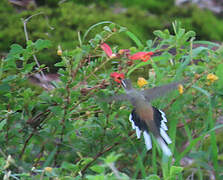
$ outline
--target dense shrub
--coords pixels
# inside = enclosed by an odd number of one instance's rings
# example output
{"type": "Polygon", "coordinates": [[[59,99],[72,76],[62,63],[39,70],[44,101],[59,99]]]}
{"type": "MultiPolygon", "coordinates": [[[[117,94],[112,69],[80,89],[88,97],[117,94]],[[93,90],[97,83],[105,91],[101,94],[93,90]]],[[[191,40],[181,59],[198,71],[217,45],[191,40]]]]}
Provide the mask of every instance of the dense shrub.
{"type": "MultiPolygon", "coordinates": [[[[39,7],[35,10],[18,11],[9,4],[7,0],[4,0],[0,2],[1,21],[0,28],[0,51],[2,57],[9,49],[11,43],[19,43],[25,46],[25,36],[23,36],[23,26],[21,18],[25,19],[32,15],[42,12],[45,13],[34,17],[27,22],[28,31],[30,39],[34,41],[40,38],[51,40],[54,48],[39,55],[39,60],[40,62],[48,65],[52,71],[56,71],[55,67],[52,65],[59,60],[55,52],[59,44],[66,49],[71,49],[79,44],[78,39],[78,31],[82,34],[86,28],[100,21],[112,21],[127,27],[132,32],[138,36],[142,40],[146,40],[154,37],[152,32],[157,29],[170,28],[172,20],[179,19],[187,30],[191,29],[199,33],[196,38],[217,41],[223,40],[222,21],[218,19],[209,12],[198,9],[198,8],[189,6],[184,8],[174,7],[172,1],[145,1],[124,1],[120,4],[112,5],[113,1],[107,3],[106,5],[105,1],[97,1],[92,4],[87,1],[82,1],[86,6],[76,3],[79,1],[67,1],[58,5],[58,1],[44,1],[40,2],[39,7]]],[[[109,41],[123,47],[134,45],[132,41],[122,36],[118,36],[111,39],[109,41]]],[[[92,37],[99,31],[96,30],[89,35],[92,37]]]]}
{"type": "Polygon", "coordinates": [[[167,30],[154,32],[156,39],[143,42],[125,28],[116,24],[103,24],[101,30],[94,28],[98,33],[88,42],[84,40],[84,36],[80,36],[80,45],[68,50],[58,51],[59,61],[55,66],[59,68],[60,82],[48,82],[47,85],[55,87],[47,91],[37,89],[27,85],[28,77],[42,71],[44,66],[39,67],[31,60],[34,54],[42,54],[53,49],[51,41],[39,39],[35,41],[28,41],[24,47],[18,44],[12,44],[9,53],[6,58],[1,60],[0,79],[0,140],[1,146],[0,151],[1,155],[0,162],[0,177],[19,179],[48,179],[52,178],[67,179],[161,179],[185,179],[191,176],[196,179],[207,179],[213,176],[220,178],[222,171],[222,145],[218,145],[217,137],[221,137],[220,127],[218,117],[222,117],[222,90],[223,80],[222,73],[223,67],[221,63],[223,55],[221,48],[216,51],[211,49],[220,45],[206,41],[200,42],[194,41],[195,33],[181,28],[179,23],[174,23],[173,34],[167,30]],[[145,70],[139,75],[148,78],[147,88],[186,78],[189,82],[185,85],[183,95],[175,91],[165,98],[160,98],[151,103],[157,107],[164,109],[169,120],[169,134],[173,142],[170,147],[174,153],[173,157],[168,158],[162,155],[161,151],[154,146],[153,151],[146,152],[145,146],[142,140],[137,140],[128,121],[128,116],[132,108],[128,102],[108,103],[101,100],[117,93],[121,93],[122,89],[117,83],[111,80],[110,73],[115,72],[124,73],[125,77],[134,79],[137,71],[145,70]],[[104,52],[100,47],[105,41],[108,45],[111,37],[122,37],[135,42],[135,48],[125,47],[132,54],[141,51],[152,51],[156,54],[149,60],[144,63],[139,60],[129,63],[128,55],[121,53],[122,48],[114,43],[111,47],[112,53],[117,55],[109,55],[108,50],[104,52]],[[193,44],[204,44],[193,49],[193,44]],[[176,54],[168,53],[174,47],[176,54]]]}

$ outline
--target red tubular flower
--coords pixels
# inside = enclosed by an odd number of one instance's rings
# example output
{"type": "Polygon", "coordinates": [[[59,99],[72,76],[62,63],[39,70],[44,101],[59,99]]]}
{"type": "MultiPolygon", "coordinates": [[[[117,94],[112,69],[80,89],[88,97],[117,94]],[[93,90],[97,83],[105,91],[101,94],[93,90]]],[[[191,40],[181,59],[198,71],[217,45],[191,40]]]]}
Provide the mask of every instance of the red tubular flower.
{"type": "Polygon", "coordinates": [[[110,77],[114,79],[114,81],[118,82],[116,83],[121,83],[121,80],[124,79],[124,73],[122,73],[112,72],[110,75],[110,77]]]}
{"type": "Polygon", "coordinates": [[[155,54],[152,52],[138,52],[136,53],[131,56],[130,55],[130,60],[140,60],[144,62],[147,62],[151,57],[151,55],[155,54]]]}
{"type": "Polygon", "coordinates": [[[112,50],[108,44],[104,43],[103,42],[100,46],[103,51],[105,52],[108,57],[112,57],[113,55],[112,50]]]}

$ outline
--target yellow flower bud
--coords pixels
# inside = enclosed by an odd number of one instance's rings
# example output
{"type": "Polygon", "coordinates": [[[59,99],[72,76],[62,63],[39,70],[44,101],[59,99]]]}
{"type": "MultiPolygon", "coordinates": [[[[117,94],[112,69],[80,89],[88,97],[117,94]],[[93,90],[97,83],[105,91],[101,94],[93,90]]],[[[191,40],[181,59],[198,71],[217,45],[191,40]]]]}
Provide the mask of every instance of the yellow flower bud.
{"type": "Polygon", "coordinates": [[[51,173],[53,169],[52,167],[46,167],[45,166],[44,171],[47,172],[51,173]]]}
{"type": "Polygon", "coordinates": [[[137,83],[140,88],[149,83],[142,77],[139,77],[137,83]]]}
{"type": "Polygon", "coordinates": [[[195,79],[198,79],[202,76],[200,74],[195,74],[195,79]]]}
{"type": "Polygon", "coordinates": [[[184,85],[180,84],[178,86],[178,90],[180,94],[183,94],[184,91],[183,86],[184,85]]]}
{"type": "Polygon", "coordinates": [[[207,80],[209,80],[212,84],[213,82],[218,80],[218,76],[217,76],[212,73],[211,73],[207,75],[207,80]]]}
{"type": "Polygon", "coordinates": [[[57,54],[59,56],[63,55],[62,54],[62,50],[60,45],[58,45],[57,54]]]}

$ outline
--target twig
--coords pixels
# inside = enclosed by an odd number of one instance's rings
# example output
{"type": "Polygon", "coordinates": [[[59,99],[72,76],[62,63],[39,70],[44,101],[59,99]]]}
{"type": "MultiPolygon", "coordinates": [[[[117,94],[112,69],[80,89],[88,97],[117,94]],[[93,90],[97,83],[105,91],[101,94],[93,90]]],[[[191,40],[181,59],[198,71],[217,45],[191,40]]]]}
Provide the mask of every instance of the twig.
{"type": "MultiPolygon", "coordinates": [[[[43,155],[43,154],[45,147],[46,146],[42,145],[41,149],[36,158],[35,158],[36,160],[35,165],[34,163],[33,167],[36,167],[38,164],[40,160],[43,155]]],[[[44,144],[45,144],[45,143],[44,142],[44,144]]]]}
{"type": "MultiPolygon", "coordinates": [[[[108,125],[109,114],[106,114],[106,124],[103,129],[103,134],[100,141],[102,142],[100,142],[101,146],[101,150],[103,150],[104,142],[104,138],[106,134],[106,130],[108,125]]],[[[110,109],[111,109],[111,108],[110,107],[110,109]]]]}
{"type": "MultiPolygon", "coordinates": [[[[117,142],[107,148],[102,151],[101,151],[94,157],[92,161],[91,161],[82,169],[81,174],[84,174],[85,172],[88,168],[88,167],[92,166],[90,165],[92,164],[101,156],[112,149],[116,146],[120,144],[122,144],[120,143],[124,141],[119,142],[121,141],[117,142]]],[[[129,133],[128,136],[130,136],[136,132],[134,132],[133,131],[129,133]]]]}
{"type": "Polygon", "coordinates": [[[95,162],[98,158],[104,154],[109,151],[116,146],[120,144],[120,142],[117,142],[115,143],[111,146],[110,146],[104,150],[100,152],[95,156],[91,162],[90,162],[82,169],[81,174],[84,174],[86,170],[87,170],[90,165],[91,167],[91,164],[95,162]]]}
{"type": "MultiPolygon", "coordinates": [[[[28,21],[33,17],[39,15],[44,14],[43,12],[39,12],[39,13],[32,15],[25,19],[22,18],[22,19],[24,30],[26,42],[30,41],[29,40],[27,29],[27,25],[26,27],[28,21]]],[[[35,61],[38,68],[40,68],[40,65],[35,54],[33,54],[34,61],[35,61]]],[[[47,80],[45,75],[42,70],[41,72],[40,70],[41,75],[45,81],[46,80],[47,80]]],[[[47,23],[47,24],[52,30],[52,27],[47,23]]],[[[46,15],[45,18],[47,19],[46,15]]]]}
{"type": "Polygon", "coordinates": [[[35,133],[36,129],[35,128],[26,140],[22,150],[19,156],[20,160],[21,159],[24,153],[29,141],[35,133]]]}
{"type": "Polygon", "coordinates": [[[112,59],[111,58],[107,58],[107,60],[103,62],[100,66],[95,68],[93,72],[92,72],[87,76],[83,79],[86,81],[89,77],[93,76],[91,75],[93,74],[99,70],[101,68],[108,62],[112,59]]]}
{"type": "MultiPolygon", "coordinates": [[[[71,83],[71,81],[69,81],[66,86],[67,94],[66,99],[66,103],[64,107],[64,113],[63,117],[61,121],[62,127],[60,138],[60,143],[64,142],[63,141],[64,134],[66,126],[65,125],[66,117],[68,109],[70,102],[70,87],[69,87],[71,83]]],[[[60,153],[60,145],[59,147],[57,143],[57,151],[54,157],[54,164],[56,167],[57,163],[57,158],[60,153]]]]}

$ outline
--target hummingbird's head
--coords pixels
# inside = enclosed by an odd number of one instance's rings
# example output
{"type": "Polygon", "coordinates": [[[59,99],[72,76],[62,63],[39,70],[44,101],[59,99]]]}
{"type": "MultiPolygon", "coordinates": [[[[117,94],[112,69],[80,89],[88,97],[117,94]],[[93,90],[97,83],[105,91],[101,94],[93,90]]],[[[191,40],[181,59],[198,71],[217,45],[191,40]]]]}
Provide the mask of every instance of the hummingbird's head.
{"type": "Polygon", "coordinates": [[[122,82],[121,83],[124,89],[127,90],[131,90],[132,88],[131,80],[129,79],[124,79],[120,81],[122,82]]]}

